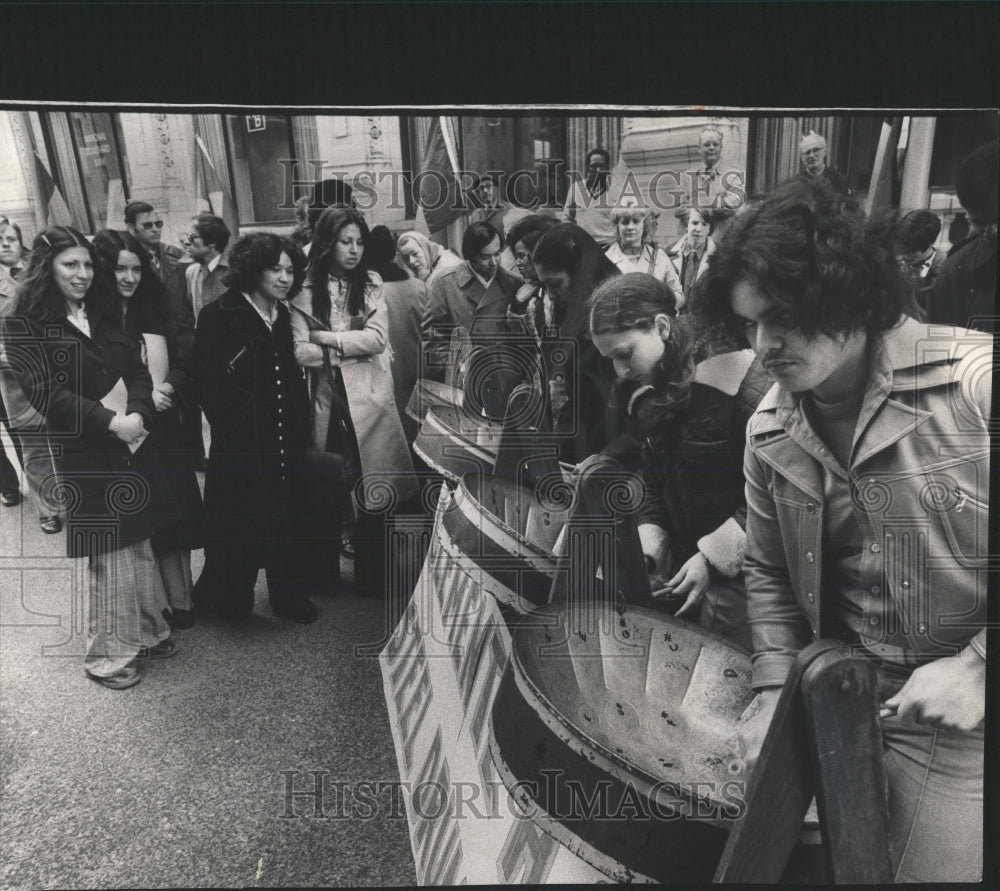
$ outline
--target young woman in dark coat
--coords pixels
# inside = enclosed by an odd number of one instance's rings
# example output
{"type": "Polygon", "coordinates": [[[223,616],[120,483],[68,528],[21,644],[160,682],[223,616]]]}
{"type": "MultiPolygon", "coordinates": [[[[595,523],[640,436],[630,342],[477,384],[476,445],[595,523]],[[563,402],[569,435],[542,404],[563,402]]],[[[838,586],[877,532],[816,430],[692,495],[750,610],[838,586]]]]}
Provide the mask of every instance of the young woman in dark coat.
{"type": "MultiPolygon", "coordinates": [[[[153,434],[149,446],[153,447],[164,479],[170,489],[177,506],[172,523],[153,537],[152,544],[164,585],[170,610],[168,621],[174,629],[193,626],[191,551],[204,546],[204,513],[199,485],[193,467],[195,458],[185,440],[180,423],[177,400],[187,390],[194,331],[172,316],[167,292],[151,268],[147,253],[130,233],[104,229],[94,237],[94,246],[116,288],[117,297],[127,328],[136,340],[153,380],[152,398],[154,403],[153,434]]],[[[142,458],[146,448],[136,456],[142,458]]]]}
{"type": "Polygon", "coordinates": [[[154,418],[152,382],[136,344],[124,328],[111,283],[101,270],[95,251],[82,234],[70,227],[52,227],[38,235],[12,311],[2,324],[5,366],[19,388],[18,399],[42,416],[57,456],[58,490],[67,508],[67,555],[88,558],[89,612],[85,674],[109,689],[125,689],[141,681],[135,658],[172,656],[176,649],[164,616],[165,596],[150,541],[162,519],[175,510],[155,476],[143,476],[133,450],[140,449],[154,418]]]}
{"type": "Polygon", "coordinates": [[[193,591],[196,609],[231,619],[250,615],[254,604],[254,588],[259,567],[266,569],[269,600],[275,615],[303,623],[315,621],[318,610],[308,598],[307,541],[299,501],[304,455],[309,435],[309,402],[305,379],[295,357],[287,303],[304,281],[305,256],[290,240],[270,233],[255,233],[242,237],[231,249],[225,282],[230,289],[198,315],[193,363],[202,407],[211,427],[211,451],[205,485],[205,508],[208,521],[204,569],[193,591]]]}
{"type": "Polygon", "coordinates": [[[695,614],[703,626],[750,646],[742,565],[745,546],[746,504],[744,491],[743,460],[746,424],[770,383],[752,350],[742,349],[712,329],[693,330],[691,318],[677,318],[675,296],[664,283],[644,273],[631,273],[609,281],[595,291],[589,309],[589,326],[595,347],[613,362],[617,376],[616,401],[625,411],[629,433],[641,444],[645,498],[638,529],[644,553],[654,567],[654,581],[660,580],[659,594],[679,605],[676,615],[695,614]]]}

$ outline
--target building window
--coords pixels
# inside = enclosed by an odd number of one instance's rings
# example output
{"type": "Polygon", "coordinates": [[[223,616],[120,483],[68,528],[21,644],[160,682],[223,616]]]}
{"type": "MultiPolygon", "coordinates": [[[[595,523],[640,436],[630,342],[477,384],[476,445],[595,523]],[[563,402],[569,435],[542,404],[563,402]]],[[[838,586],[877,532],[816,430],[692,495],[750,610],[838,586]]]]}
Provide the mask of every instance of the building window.
{"type": "Polygon", "coordinates": [[[118,116],[104,113],[71,112],[67,113],[44,113],[33,116],[32,127],[36,151],[47,160],[53,179],[65,198],[76,228],[92,233],[108,227],[121,226],[125,204],[129,199],[130,189],[129,174],[120,124],[118,116]]]}
{"type": "Polygon", "coordinates": [[[289,200],[291,189],[286,177],[302,178],[310,160],[316,157],[315,118],[255,114],[225,115],[226,133],[236,205],[239,209],[241,224],[267,224],[294,221],[294,205],[289,200]]]}

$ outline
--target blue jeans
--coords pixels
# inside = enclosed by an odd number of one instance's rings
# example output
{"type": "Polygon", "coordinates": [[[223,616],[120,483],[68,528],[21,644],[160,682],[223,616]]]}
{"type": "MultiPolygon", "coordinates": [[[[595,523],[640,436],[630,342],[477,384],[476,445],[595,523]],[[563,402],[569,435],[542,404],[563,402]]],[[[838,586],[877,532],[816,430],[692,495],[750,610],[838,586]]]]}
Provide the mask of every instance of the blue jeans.
{"type": "MultiPolygon", "coordinates": [[[[943,730],[890,716],[882,721],[885,766],[889,790],[890,839],[896,882],[979,882],[982,877],[984,754],[984,729],[982,724],[970,733],[943,730]]],[[[883,668],[879,673],[879,698],[882,702],[901,688],[906,678],[883,668]]]]}

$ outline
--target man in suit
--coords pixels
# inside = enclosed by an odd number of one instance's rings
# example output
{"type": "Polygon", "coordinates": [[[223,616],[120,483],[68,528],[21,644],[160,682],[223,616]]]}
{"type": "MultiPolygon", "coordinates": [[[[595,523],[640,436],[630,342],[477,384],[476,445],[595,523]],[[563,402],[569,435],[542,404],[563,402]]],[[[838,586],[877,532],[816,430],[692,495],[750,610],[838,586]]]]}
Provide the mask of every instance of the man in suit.
{"type": "Polygon", "coordinates": [[[845,196],[851,194],[848,184],[844,176],[837,170],[827,165],[827,143],[825,138],[813,131],[803,137],[798,147],[803,169],[798,178],[807,183],[823,181],[835,191],[845,196]]]}
{"type": "Polygon", "coordinates": [[[203,307],[218,298],[226,289],[222,282],[228,267],[221,257],[230,240],[230,232],[222,218],[208,213],[202,213],[192,219],[185,241],[187,252],[193,262],[187,268],[185,274],[187,295],[196,321],[203,307]]]}
{"type": "MultiPolygon", "coordinates": [[[[183,271],[183,297],[177,309],[183,329],[193,330],[202,309],[214,301],[227,290],[222,280],[229,268],[221,256],[230,241],[230,232],[223,219],[212,214],[202,213],[192,218],[184,239],[185,248],[191,261],[183,271]]],[[[205,464],[201,409],[193,399],[184,396],[180,401],[181,421],[185,439],[196,459],[196,470],[204,470],[205,464]]],[[[173,295],[172,302],[177,306],[173,295]]]]}
{"type": "Polygon", "coordinates": [[[499,232],[490,223],[478,222],[470,226],[463,236],[462,252],[465,262],[447,271],[432,283],[428,297],[428,305],[421,324],[422,335],[425,342],[424,359],[424,376],[443,381],[447,369],[449,340],[454,329],[460,326],[471,333],[473,345],[489,345],[503,340],[508,330],[507,311],[520,284],[520,280],[500,266],[500,258],[503,246],[499,232]]]}
{"type": "Polygon", "coordinates": [[[486,173],[479,181],[473,193],[476,205],[469,215],[469,223],[486,222],[493,226],[504,239],[505,235],[503,220],[507,209],[501,202],[498,193],[498,183],[494,174],[486,173]]]}
{"type": "Polygon", "coordinates": [[[125,208],[125,220],[126,228],[139,242],[148,255],[152,269],[164,284],[167,284],[175,270],[185,261],[185,255],[182,249],[162,243],[162,234],[163,222],[159,217],[152,205],[141,201],[132,201],[125,208]]]}
{"type": "Polygon", "coordinates": [[[607,193],[611,183],[611,155],[605,148],[595,147],[588,152],[586,158],[587,172],[585,180],[577,180],[572,183],[566,202],[560,217],[562,221],[576,223],[595,239],[603,250],[616,241],[616,230],[611,218],[613,203],[607,193]]]}
{"type": "Polygon", "coordinates": [[[700,166],[683,171],[681,185],[686,191],[686,206],[724,211],[735,211],[745,200],[745,172],[723,167],[721,163],[723,144],[723,133],[716,125],[708,125],[699,133],[699,152],[702,162],[700,166]]]}

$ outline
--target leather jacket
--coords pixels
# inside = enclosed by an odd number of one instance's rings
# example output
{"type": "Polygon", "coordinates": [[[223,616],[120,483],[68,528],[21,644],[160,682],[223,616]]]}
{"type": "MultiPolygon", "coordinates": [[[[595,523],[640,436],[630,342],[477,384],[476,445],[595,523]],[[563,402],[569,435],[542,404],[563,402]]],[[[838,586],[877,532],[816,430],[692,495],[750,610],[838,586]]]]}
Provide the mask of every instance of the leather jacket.
{"type": "MultiPolygon", "coordinates": [[[[908,655],[931,659],[951,655],[975,638],[977,648],[984,652],[987,594],[992,338],[962,329],[922,324],[908,317],[873,343],[871,367],[848,472],[855,514],[864,539],[860,584],[873,594],[891,597],[898,626],[871,631],[908,655]]],[[[748,424],[745,468],[748,515],[745,571],[754,648],[753,685],[758,688],[782,685],[799,649],[825,634],[820,599],[824,497],[822,463],[835,460],[805,419],[799,396],[775,386],[763,399],[748,424]]]]}

